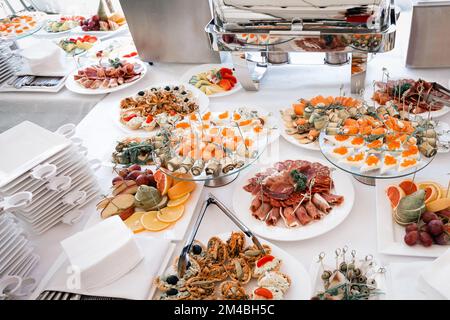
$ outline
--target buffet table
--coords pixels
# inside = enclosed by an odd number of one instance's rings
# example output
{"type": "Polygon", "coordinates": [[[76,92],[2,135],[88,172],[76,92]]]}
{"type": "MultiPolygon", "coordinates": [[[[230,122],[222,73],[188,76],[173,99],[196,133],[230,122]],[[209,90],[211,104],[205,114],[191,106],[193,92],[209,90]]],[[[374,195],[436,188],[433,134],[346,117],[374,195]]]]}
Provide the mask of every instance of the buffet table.
{"type": "MultiPolygon", "coordinates": [[[[221,111],[241,106],[260,107],[275,113],[288,106],[300,97],[312,97],[319,93],[325,95],[338,95],[340,83],[346,85],[344,89],[348,94],[348,65],[334,68],[320,65],[305,65],[301,66],[280,66],[272,68],[262,83],[260,91],[256,92],[240,91],[230,96],[210,99],[210,111],[221,111]]],[[[344,222],[330,232],[312,239],[296,242],[273,242],[296,258],[307,267],[316,263],[321,251],[332,253],[338,247],[347,246],[362,255],[373,254],[384,265],[394,262],[408,262],[430,260],[425,258],[385,255],[378,254],[377,245],[376,207],[377,201],[374,188],[352,179],[355,190],[355,201],[351,212],[344,222]]],[[[84,140],[83,144],[89,149],[89,157],[104,160],[110,157],[112,142],[127,134],[117,124],[118,110],[118,103],[121,99],[153,84],[178,81],[181,75],[193,66],[155,63],[149,70],[144,79],[136,85],[118,92],[110,94],[100,101],[77,126],[77,136],[84,140]]],[[[408,36],[409,15],[403,13],[400,19],[396,47],[394,51],[376,56],[368,65],[366,85],[366,95],[370,95],[372,81],[381,79],[382,68],[386,67],[392,76],[418,78],[422,77],[430,81],[436,81],[448,86],[450,77],[450,69],[405,69],[404,62],[408,36]]],[[[34,239],[41,260],[36,272],[37,278],[42,278],[61,252],[59,241],[80,230],[91,215],[97,215],[95,204],[91,203],[85,207],[85,220],[74,226],[60,225],[43,235],[34,239]]],[[[68,102],[58,106],[59,102],[53,100],[51,95],[41,95],[41,101],[49,106],[45,109],[32,108],[42,113],[43,118],[48,117],[49,108],[54,108],[73,122],[74,115],[66,114],[75,105],[85,111],[99,99],[63,92],[57,95],[68,102]]],[[[207,213],[199,230],[198,236],[203,238],[237,229],[235,225],[214,206],[207,213]]],[[[296,148],[281,137],[271,147],[273,155],[281,155],[285,158],[321,157],[320,152],[296,148]]],[[[435,176],[450,171],[450,153],[438,155],[432,163],[419,174],[424,177],[435,176]]],[[[209,192],[214,194],[228,206],[232,208],[232,194],[237,191],[235,183],[219,188],[204,188],[196,212],[209,192]]],[[[102,188],[108,189],[112,175],[111,168],[105,167],[97,172],[102,188]]],[[[14,101],[19,95],[11,94],[1,94],[3,108],[9,104],[3,101],[14,101]]],[[[35,95],[21,95],[19,104],[25,107],[28,100],[32,100],[35,95]]],[[[450,113],[439,119],[450,124],[450,113]]],[[[178,243],[176,253],[181,249],[183,243],[178,243]]],[[[411,297],[414,298],[414,288],[410,287],[411,297]]],[[[83,111],[78,109],[75,115],[81,115],[83,111]]]]}

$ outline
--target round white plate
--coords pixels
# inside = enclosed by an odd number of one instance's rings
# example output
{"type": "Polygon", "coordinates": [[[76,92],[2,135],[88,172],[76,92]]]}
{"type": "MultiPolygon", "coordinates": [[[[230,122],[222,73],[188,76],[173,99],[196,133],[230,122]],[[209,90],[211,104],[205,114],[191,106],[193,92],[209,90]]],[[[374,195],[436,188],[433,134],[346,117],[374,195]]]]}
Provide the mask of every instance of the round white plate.
{"type": "Polygon", "coordinates": [[[290,135],[286,133],[286,130],[284,122],[281,115],[281,112],[278,112],[277,115],[278,120],[280,129],[279,130],[282,137],[287,141],[293,145],[304,149],[311,150],[320,151],[318,140],[312,143],[306,144],[302,144],[297,141],[297,139],[290,135]]]}
{"type": "MultiPolygon", "coordinates": [[[[184,73],[180,79],[180,81],[187,83],[188,83],[192,76],[196,75],[197,74],[209,71],[209,70],[223,67],[233,69],[233,65],[229,64],[205,64],[197,66],[196,66],[190,69],[185,73],[184,73]]],[[[240,90],[242,87],[239,80],[231,90],[218,93],[210,95],[207,96],[209,97],[221,97],[230,95],[240,90]]]]}
{"type": "Polygon", "coordinates": [[[115,58],[117,57],[124,60],[123,55],[128,54],[132,52],[137,50],[135,46],[131,37],[113,37],[115,38],[105,40],[100,43],[96,44],[88,51],[88,58],[92,59],[97,60],[96,53],[101,50],[104,50],[110,46],[114,47],[113,52],[107,58],[115,58]]]}
{"type": "MultiPolygon", "coordinates": [[[[169,85],[169,86],[182,85],[187,89],[191,91],[197,100],[199,105],[199,110],[201,114],[207,112],[209,108],[209,98],[201,91],[197,88],[187,83],[182,83],[169,82],[165,83],[159,83],[151,85],[146,88],[141,90],[146,90],[155,87],[163,87],[169,85]]],[[[136,135],[136,133],[141,132],[148,132],[142,129],[134,130],[130,129],[125,125],[120,122],[120,108],[118,107],[116,112],[114,113],[114,117],[113,122],[117,125],[124,131],[128,133],[136,135]]],[[[152,130],[155,131],[157,130],[152,130]]]]}
{"type": "MultiPolygon", "coordinates": [[[[280,271],[281,272],[289,276],[291,280],[291,286],[283,298],[286,300],[310,300],[312,293],[312,284],[310,275],[306,268],[294,257],[279,247],[268,241],[263,239],[260,239],[261,244],[265,244],[270,246],[272,250],[271,254],[282,261],[280,271]]],[[[252,292],[253,289],[257,287],[257,279],[252,279],[245,287],[248,294],[252,292]]],[[[170,265],[166,270],[165,274],[176,273],[173,266],[173,260],[171,260],[170,265]]],[[[217,236],[225,241],[229,238],[231,232],[229,233],[224,233],[217,236]]],[[[200,238],[201,239],[197,239],[206,245],[209,239],[200,238]]],[[[246,245],[252,244],[252,241],[246,236],[246,245]]],[[[158,297],[160,293],[157,293],[155,297],[158,297]]]]}
{"type": "MultiPolygon", "coordinates": [[[[144,78],[147,71],[147,68],[145,63],[137,59],[130,59],[129,62],[135,62],[141,65],[143,69],[141,75],[138,79],[134,81],[129,83],[125,83],[116,87],[111,88],[107,88],[89,89],[84,87],[76,81],[74,79],[74,75],[78,73],[79,68],[70,73],[66,80],[65,86],[69,90],[76,93],[90,95],[100,94],[104,94],[118,91],[126,88],[131,86],[135,84],[144,78]]],[[[85,69],[88,66],[84,66],[79,69],[85,69]]]]}
{"type": "MultiPolygon", "coordinates": [[[[276,226],[267,226],[266,223],[257,219],[252,216],[249,208],[254,197],[249,193],[242,189],[247,183],[248,179],[252,178],[255,174],[273,165],[273,163],[267,166],[255,167],[249,170],[247,174],[239,179],[235,184],[235,189],[233,193],[233,204],[234,212],[243,223],[256,234],[265,238],[280,241],[296,241],[308,239],[321,235],[333,229],[343,222],[350,212],[354,202],[354,188],[351,179],[345,172],[338,170],[332,171],[332,176],[335,186],[331,193],[344,196],[344,202],[338,206],[334,206],[330,213],[320,220],[312,222],[306,225],[293,228],[286,228],[281,218],[276,226]]],[[[281,161],[289,159],[296,160],[306,160],[312,162],[318,162],[328,166],[328,162],[318,158],[299,156],[295,158],[284,158],[277,161],[281,161]]]]}

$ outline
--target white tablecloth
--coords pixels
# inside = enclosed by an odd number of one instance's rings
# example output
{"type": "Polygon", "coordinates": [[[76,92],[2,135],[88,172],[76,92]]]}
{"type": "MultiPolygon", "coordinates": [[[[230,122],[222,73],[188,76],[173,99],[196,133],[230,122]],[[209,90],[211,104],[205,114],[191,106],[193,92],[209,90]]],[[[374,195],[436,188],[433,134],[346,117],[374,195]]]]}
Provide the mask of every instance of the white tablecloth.
{"type": "MultiPolygon", "coordinates": [[[[349,93],[349,66],[335,67],[303,65],[305,66],[281,66],[271,68],[263,81],[259,92],[247,92],[242,90],[232,96],[211,99],[210,110],[216,111],[243,106],[260,106],[271,109],[275,112],[282,108],[286,108],[299,97],[311,97],[318,94],[326,95],[338,95],[340,84],[345,84],[349,93]]],[[[374,187],[364,185],[354,180],[356,195],[353,209],[345,221],[333,230],[319,237],[299,242],[274,242],[294,256],[307,267],[316,261],[318,253],[323,251],[332,253],[338,247],[347,246],[358,251],[360,255],[372,254],[380,259],[381,263],[417,261],[425,259],[399,256],[378,255],[376,242],[376,204],[374,187]]],[[[192,66],[181,65],[155,64],[149,71],[144,79],[135,86],[107,96],[78,124],[78,136],[84,139],[91,156],[103,159],[110,154],[113,142],[125,134],[116,123],[118,114],[118,104],[121,98],[128,96],[154,83],[176,80],[192,66]]],[[[369,63],[366,82],[369,92],[373,80],[381,79],[381,67],[387,67],[392,77],[418,77],[448,85],[450,77],[450,69],[431,70],[423,69],[405,69],[404,64],[408,36],[409,16],[404,14],[400,19],[397,47],[394,51],[378,55],[369,63]]],[[[58,241],[72,233],[81,226],[74,227],[60,226],[49,232],[41,239],[37,239],[38,252],[43,257],[36,273],[42,276],[52,263],[60,250],[58,241]]],[[[232,223],[217,209],[213,207],[207,212],[198,235],[203,238],[237,229],[232,223]]],[[[280,137],[278,144],[280,154],[284,155],[288,153],[298,158],[304,156],[321,157],[320,153],[294,147],[280,137]]],[[[216,189],[204,189],[203,199],[209,191],[214,194],[230,207],[233,192],[239,192],[233,183],[224,187],[216,189]]],[[[437,157],[424,173],[431,176],[445,169],[449,172],[450,154],[445,154],[437,157]]],[[[91,204],[87,209],[86,215],[98,214],[91,204]]],[[[450,123],[450,114],[441,119],[450,123]]],[[[107,187],[111,181],[103,181],[107,187]]]]}

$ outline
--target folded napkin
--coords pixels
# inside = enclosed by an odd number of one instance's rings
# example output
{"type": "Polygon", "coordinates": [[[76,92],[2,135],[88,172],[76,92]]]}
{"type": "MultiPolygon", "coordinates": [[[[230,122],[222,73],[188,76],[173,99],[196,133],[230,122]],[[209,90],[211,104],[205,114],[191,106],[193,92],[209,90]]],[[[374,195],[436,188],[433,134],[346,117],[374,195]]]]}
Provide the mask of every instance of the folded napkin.
{"type": "Polygon", "coordinates": [[[71,281],[70,264],[67,259],[63,262],[43,290],[67,292],[85,295],[89,295],[103,297],[112,297],[125,299],[140,300],[148,299],[154,292],[153,280],[157,276],[161,274],[168,263],[174,248],[174,244],[167,240],[150,238],[145,236],[141,236],[135,235],[134,237],[144,257],[138,265],[123,276],[110,284],[92,289],[79,289],[73,288],[73,281],[71,281]]]}
{"type": "Polygon", "coordinates": [[[432,262],[428,261],[421,261],[419,262],[397,263],[392,263],[388,265],[387,270],[388,270],[389,282],[386,299],[395,300],[423,300],[442,299],[442,297],[420,281],[420,275],[422,271],[428,269],[432,262]]]}
{"type": "Polygon", "coordinates": [[[119,216],[114,216],[78,233],[60,242],[75,272],[79,275],[79,284],[75,285],[85,289],[90,289],[106,285],[121,277],[132,269],[141,261],[143,257],[130,229],[125,225],[119,216]]]}
{"type": "Polygon", "coordinates": [[[56,43],[52,42],[51,40],[41,39],[38,43],[30,44],[19,52],[23,58],[23,65],[21,70],[17,72],[18,76],[24,75],[45,76],[51,77],[54,76],[65,76],[67,75],[76,68],[76,64],[73,58],[67,58],[62,49],[58,47],[56,43]]]}
{"type": "Polygon", "coordinates": [[[450,248],[445,253],[431,263],[430,263],[429,267],[424,270],[419,274],[421,278],[425,283],[438,292],[446,299],[450,299],[450,248]]]}

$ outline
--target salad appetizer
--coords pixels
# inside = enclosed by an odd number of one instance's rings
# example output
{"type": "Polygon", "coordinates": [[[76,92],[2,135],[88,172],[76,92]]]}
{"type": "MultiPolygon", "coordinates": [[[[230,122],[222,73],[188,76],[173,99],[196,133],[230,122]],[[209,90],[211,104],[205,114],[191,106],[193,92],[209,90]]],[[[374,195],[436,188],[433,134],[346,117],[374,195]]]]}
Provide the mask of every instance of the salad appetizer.
{"type": "Polygon", "coordinates": [[[395,222],[405,228],[404,242],[410,246],[420,244],[427,248],[434,244],[441,245],[450,245],[450,195],[447,189],[436,182],[430,181],[420,182],[416,183],[412,180],[407,179],[402,181],[397,185],[391,185],[386,188],[386,194],[390,201],[392,208],[393,218],[395,222]]]}
{"type": "Polygon", "coordinates": [[[226,68],[221,68],[219,69],[212,69],[208,71],[197,74],[191,77],[189,83],[199,89],[208,96],[228,91],[234,88],[237,82],[232,69],[226,68]]]}
{"type": "MultiPolygon", "coordinates": [[[[198,241],[194,241],[189,253],[190,261],[183,277],[179,278],[175,272],[155,278],[155,284],[161,293],[157,299],[164,300],[188,300],[197,299],[205,300],[218,298],[225,300],[282,300],[291,286],[291,278],[280,270],[283,268],[282,260],[272,255],[270,246],[264,245],[264,253],[253,245],[247,246],[245,234],[241,232],[232,232],[228,240],[224,241],[217,237],[211,237],[206,245],[198,241]]],[[[178,258],[174,262],[173,267],[175,271],[178,258]]]]}
{"type": "Polygon", "coordinates": [[[74,38],[69,38],[60,40],[58,44],[69,56],[73,56],[82,54],[92,48],[94,44],[98,41],[97,37],[88,35],[83,35],[85,36],[74,38]]]}

